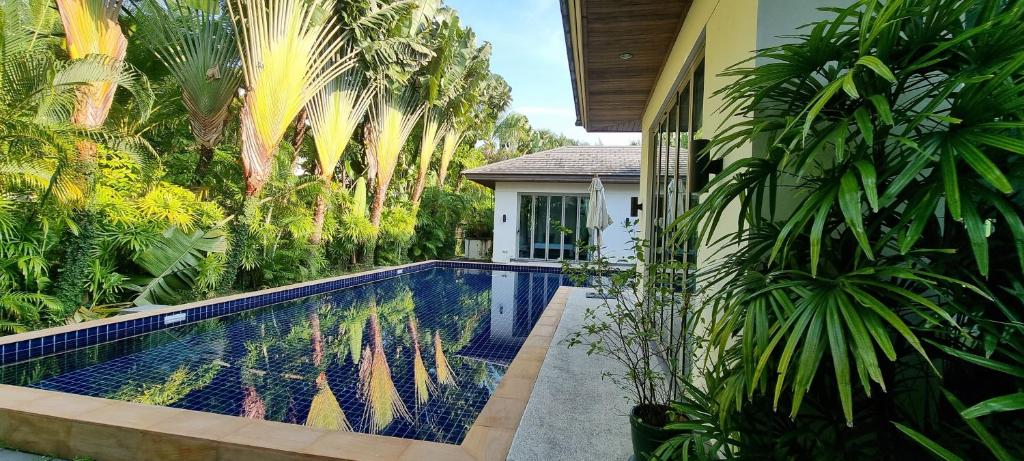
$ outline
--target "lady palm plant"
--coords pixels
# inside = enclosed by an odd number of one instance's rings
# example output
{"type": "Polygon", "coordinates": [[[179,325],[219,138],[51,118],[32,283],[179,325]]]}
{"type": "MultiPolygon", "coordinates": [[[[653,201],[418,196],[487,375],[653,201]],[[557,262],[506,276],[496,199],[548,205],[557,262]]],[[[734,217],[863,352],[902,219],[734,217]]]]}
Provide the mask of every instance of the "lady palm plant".
{"type": "Polygon", "coordinates": [[[399,161],[405,143],[424,110],[414,96],[408,93],[400,96],[380,93],[373,104],[367,129],[366,149],[367,163],[372,165],[375,192],[370,212],[371,223],[376,227],[380,227],[387,192],[399,161]]]}
{"type": "Polygon", "coordinates": [[[734,160],[706,187],[699,204],[675,223],[680,243],[693,236],[708,242],[719,238],[725,208],[739,205],[738,230],[715,242],[724,249],[703,272],[701,283],[717,286],[710,340],[715,360],[727,365],[727,374],[714,394],[722,419],[766,401],[774,408],[782,407],[795,422],[791,428],[775,426],[777,444],[771,452],[804,456],[894,457],[919,454],[913,443],[942,458],[1019,458],[1024,450],[1016,436],[1023,428],[1012,412],[967,411],[966,406],[988,398],[1017,403],[1001,410],[1019,409],[1021,379],[1020,322],[1024,261],[1024,170],[1020,161],[1024,146],[1024,1],[929,0],[925,1],[861,1],[848,8],[829,10],[832,18],[814,25],[792,43],[757,52],[758,67],[734,67],[723,74],[735,80],[719,93],[736,122],[716,133],[709,152],[723,158],[748,143],[764,147],[763,155],[734,160]]]}
{"type": "Polygon", "coordinates": [[[241,82],[242,74],[238,65],[239,55],[230,21],[220,10],[220,3],[215,0],[201,0],[194,2],[144,0],[136,12],[142,27],[141,38],[168,69],[181,88],[182,101],[187,111],[192,132],[200,146],[200,157],[196,169],[197,176],[202,176],[213,156],[213,150],[222,139],[230,104],[241,82]]]}
{"type": "MultiPolygon", "coordinates": [[[[350,72],[330,82],[318,93],[307,106],[317,153],[317,172],[325,187],[329,190],[334,178],[334,173],[356,129],[362,121],[372,99],[369,89],[363,85],[362,79],[350,72]]],[[[324,192],[317,195],[314,211],[314,231],[311,238],[311,243],[320,244],[328,203],[324,192]]]]}
{"type": "Polygon", "coordinates": [[[246,179],[246,194],[251,197],[257,194],[270,177],[273,156],[288,127],[302,108],[325,86],[353,64],[352,54],[345,52],[345,40],[337,18],[329,13],[329,4],[323,0],[310,1],[288,0],[265,2],[254,0],[234,0],[228,2],[238,36],[237,40],[245,83],[244,103],[241,110],[242,156],[246,179]]]}

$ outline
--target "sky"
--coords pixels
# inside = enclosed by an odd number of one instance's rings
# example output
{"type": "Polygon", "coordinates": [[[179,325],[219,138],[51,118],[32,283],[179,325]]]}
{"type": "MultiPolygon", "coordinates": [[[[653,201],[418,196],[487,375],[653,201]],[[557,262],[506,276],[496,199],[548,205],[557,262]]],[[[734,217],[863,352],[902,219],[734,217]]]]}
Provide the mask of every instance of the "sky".
{"type": "Polygon", "coordinates": [[[535,129],[545,128],[590,144],[625,145],[640,139],[639,133],[587,133],[583,128],[575,126],[576,117],[559,4],[559,0],[445,0],[445,4],[457,10],[464,26],[470,26],[477,35],[478,42],[489,41],[493,47],[490,70],[504,77],[511,87],[513,100],[510,110],[526,115],[535,129]]]}

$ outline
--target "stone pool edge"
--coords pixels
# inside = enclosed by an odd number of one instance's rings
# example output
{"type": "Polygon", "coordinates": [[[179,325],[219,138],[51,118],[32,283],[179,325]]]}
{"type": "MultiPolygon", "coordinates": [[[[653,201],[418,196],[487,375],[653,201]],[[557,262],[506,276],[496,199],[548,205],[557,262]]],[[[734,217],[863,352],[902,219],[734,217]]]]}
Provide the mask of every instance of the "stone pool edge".
{"type": "MultiPolygon", "coordinates": [[[[336,460],[358,461],[381,460],[505,460],[558,324],[561,320],[571,287],[560,286],[510,365],[500,384],[483,408],[461,444],[456,445],[351,432],[327,431],[291,424],[149,405],[0,384],[0,441],[12,448],[68,458],[86,456],[101,460],[183,459],[188,460],[336,460]]],[[[383,269],[379,271],[422,265],[434,268],[437,260],[383,269]]],[[[481,268],[501,269],[492,266],[516,267],[511,265],[480,263],[481,268]]],[[[195,306],[183,305],[167,308],[171,313],[195,306]]],[[[274,289],[278,291],[297,287],[293,285],[274,289]]],[[[154,311],[144,315],[161,315],[154,311]]]]}

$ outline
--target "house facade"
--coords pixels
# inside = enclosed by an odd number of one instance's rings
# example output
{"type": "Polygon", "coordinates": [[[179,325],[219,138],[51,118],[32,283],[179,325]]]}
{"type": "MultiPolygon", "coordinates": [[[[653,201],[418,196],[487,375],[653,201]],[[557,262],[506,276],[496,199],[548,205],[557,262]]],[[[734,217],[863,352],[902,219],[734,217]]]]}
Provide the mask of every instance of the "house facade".
{"type": "Polygon", "coordinates": [[[591,181],[595,176],[600,178],[605,188],[609,211],[613,224],[601,232],[600,238],[602,255],[617,263],[632,263],[632,232],[636,228],[627,224],[627,220],[637,221],[638,211],[641,147],[567,146],[490,164],[463,172],[466,178],[493,189],[495,197],[493,247],[492,258],[493,262],[526,261],[575,261],[593,259],[585,245],[579,245],[580,240],[595,246],[597,237],[586,226],[591,181]],[[563,226],[569,230],[568,234],[562,231],[563,226]]]}
{"type": "MultiPolygon", "coordinates": [[[[817,0],[642,0],[627,2],[604,0],[560,0],[577,115],[577,124],[592,132],[642,132],[639,230],[650,249],[645,257],[652,262],[674,259],[699,266],[713,256],[723,255],[716,248],[695,244],[676,244],[667,237],[666,226],[702,198],[697,192],[721,168],[740,158],[758,155],[758,146],[744,145],[717,163],[689,157],[689,152],[696,152],[731,120],[729,113],[719,110],[724,99],[716,93],[731,81],[720,74],[733,65],[752,58],[755,50],[780,44],[799,27],[827,16],[816,8],[839,4],[817,0]]],[[[722,217],[717,234],[704,241],[717,242],[720,236],[736,232],[736,215],[722,217]]]]}

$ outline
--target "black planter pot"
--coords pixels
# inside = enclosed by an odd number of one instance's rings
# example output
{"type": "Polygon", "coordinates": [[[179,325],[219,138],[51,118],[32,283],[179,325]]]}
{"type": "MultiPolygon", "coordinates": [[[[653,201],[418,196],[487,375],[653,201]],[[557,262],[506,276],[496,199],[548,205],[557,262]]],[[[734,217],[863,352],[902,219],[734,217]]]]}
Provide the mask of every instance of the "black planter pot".
{"type": "Polygon", "coordinates": [[[682,433],[682,430],[669,430],[657,425],[648,424],[644,420],[643,415],[647,415],[667,412],[668,407],[661,405],[639,406],[633,408],[630,416],[631,436],[635,461],[648,461],[660,445],[671,438],[682,433]]]}

